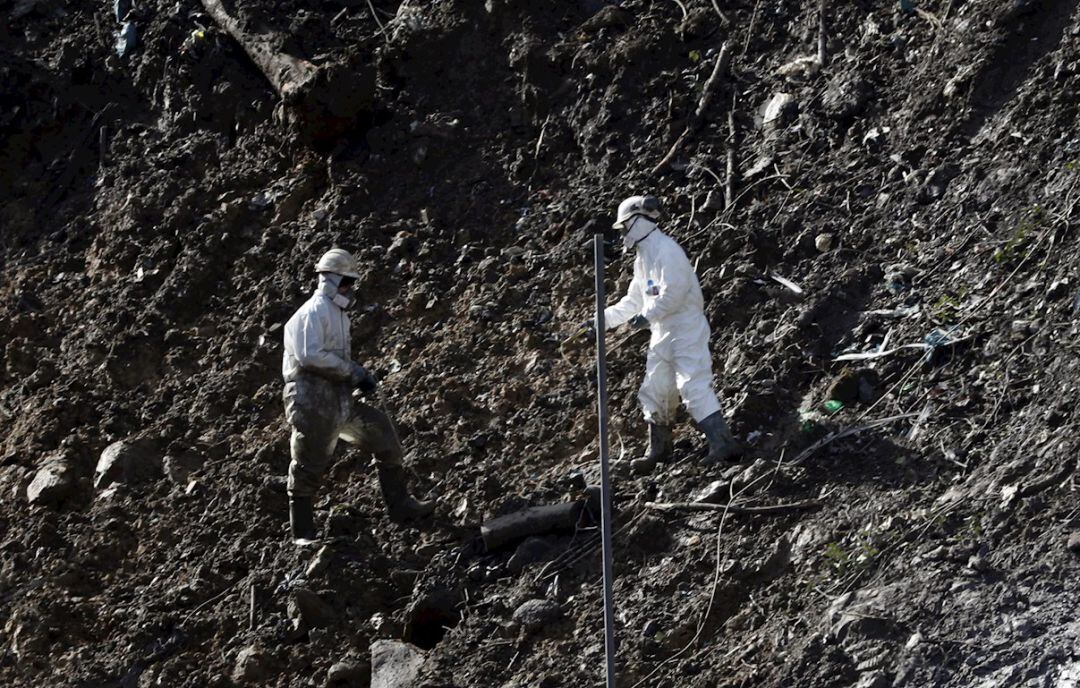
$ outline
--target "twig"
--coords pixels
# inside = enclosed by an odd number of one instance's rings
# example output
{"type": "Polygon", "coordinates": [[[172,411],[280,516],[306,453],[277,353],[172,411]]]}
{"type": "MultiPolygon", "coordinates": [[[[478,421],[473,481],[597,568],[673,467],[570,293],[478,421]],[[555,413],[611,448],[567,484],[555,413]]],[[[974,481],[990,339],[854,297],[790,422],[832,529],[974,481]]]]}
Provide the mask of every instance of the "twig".
{"type": "Polygon", "coordinates": [[[712,5],[715,11],[720,18],[726,26],[731,24],[729,19],[723,12],[720,8],[717,0],[712,0],[712,5]]]}
{"type": "Polygon", "coordinates": [[[728,504],[716,504],[692,502],[671,502],[665,503],[647,502],[644,507],[661,511],[719,511],[734,514],[775,514],[817,509],[823,505],[817,500],[806,500],[802,501],[782,504],[744,507],[735,506],[728,504]]]}
{"type": "Polygon", "coordinates": [[[734,112],[736,104],[736,96],[733,94],[731,108],[728,113],[729,143],[727,153],[727,167],[725,185],[725,209],[730,209],[734,203],[734,181],[736,161],[736,149],[737,145],[736,132],[734,118],[734,112]]]}
{"type": "Polygon", "coordinates": [[[750,41],[754,33],[756,26],[756,22],[761,0],[756,0],[753,10],[748,28],[746,41],[743,48],[741,55],[745,55],[748,49],[750,41]]]}
{"type": "Polygon", "coordinates": [[[388,44],[390,42],[390,38],[386,31],[386,27],[379,18],[372,2],[372,0],[367,0],[367,4],[377,25],[379,26],[380,34],[381,32],[388,44]]]}
{"type": "Polygon", "coordinates": [[[667,167],[686,141],[702,124],[716,86],[727,72],[731,59],[730,44],[725,41],[714,64],[713,71],[705,84],[697,107],[682,133],[659,163],[650,171],[654,176],[667,167]]]}
{"type": "Polygon", "coordinates": [[[915,413],[904,413],[876,420],[861,426],[847,428],[841,431],[831,433],[801,452],[790,464],[799,465],[821,448],[835,441],[900,420],[917,416],[915,413]]]}
{"type": "Polygon", "coordinates": [[[819,20],[818,50],[817,59],[820,66],[824,67],[827,59],[826,46],[826,29],[825,18],[826,0],[819,0],[819,6],[818,10],[819,20]]]}
{"type": "Polygon", "coordinates": [[[256,587],[253,581],[250,587],[249,619],[249,628],[253,630],[256,626],[256,587]]]}
{"type": "Polygon", "coordinates": [[[686,7],[684,3],[679,0],[672,0],[677,4],[681,11],[684,20],[688,16],[688,12],[686,7]]]}

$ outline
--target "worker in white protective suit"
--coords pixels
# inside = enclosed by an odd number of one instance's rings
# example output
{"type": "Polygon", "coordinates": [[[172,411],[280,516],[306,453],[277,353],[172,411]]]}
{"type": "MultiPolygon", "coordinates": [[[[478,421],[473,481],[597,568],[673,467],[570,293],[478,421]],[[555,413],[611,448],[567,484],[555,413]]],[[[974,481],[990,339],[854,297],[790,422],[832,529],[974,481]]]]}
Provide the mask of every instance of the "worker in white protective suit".
{"type": "Polygon", "coordinates": [[[706,463],[739,458],[741,447],[731,434],[712,384],[712,363],[709,348],[710,328],[704,314],[704,303],[699,281],[686,254],[677,242],[659,229],[656,222],[660,215],[659,201],[653,196],[631,196],[619,205],[614,227],[622,232],[624,250],[636,252],[632,280],[625,296],[604,311],[605,326],[610,329],[626,324],[635,329],[649,329],[651,333],[645,376],[638,395],[649,429],[648,454],[631,462],[631,469],[638,474],[650,474],[659,461],[667,461],[672,452],[672,426],[680,396],[690,415],[707,438],[709,447],[706,463]]]}
{"type": "Polygon", "coordinates": [[[390,418],[380,409],[353,398],[353,389],[369,394],[376,390],[376,380],[365,368],[351,359],[350,321],[347,312],[355,300],[351,292],[358,275],[353,257],[343,249],[331,249],[315,265],[320,279],[314,293],[287,322],[284,332],[283,376],[285,384],[283,395],[286,417],[292,427],[288,481],[291,532],[298,545],[315,541],[313,500],[339,438],[361,447],[376,458],[381,490],[391,518],[398,520],[421,518],[433,512],[432,503],[416,501],[408,492],[401,445],[390,418]]]}

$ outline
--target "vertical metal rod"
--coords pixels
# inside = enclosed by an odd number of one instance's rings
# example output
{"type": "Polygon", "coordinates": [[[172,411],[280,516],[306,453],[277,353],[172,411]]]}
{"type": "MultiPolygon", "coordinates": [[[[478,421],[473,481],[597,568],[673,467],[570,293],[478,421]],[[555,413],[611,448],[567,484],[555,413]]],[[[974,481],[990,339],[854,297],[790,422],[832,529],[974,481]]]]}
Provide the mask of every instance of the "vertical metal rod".
{"type": "Polygon", "coordinates": [[[608,423],[608,398],[606,382],[606,352],[604,311],[605,305],[604,262],[604,240],[603,233],[594,233],[596,313],[596,335],[599,433],[599,450],[601,466],[601,511],[604,599],[604,617],[606,664],[606,688],[615,688],[615,668],[616,654],[614,620],[611,488],[609,466],[608,423]]]}

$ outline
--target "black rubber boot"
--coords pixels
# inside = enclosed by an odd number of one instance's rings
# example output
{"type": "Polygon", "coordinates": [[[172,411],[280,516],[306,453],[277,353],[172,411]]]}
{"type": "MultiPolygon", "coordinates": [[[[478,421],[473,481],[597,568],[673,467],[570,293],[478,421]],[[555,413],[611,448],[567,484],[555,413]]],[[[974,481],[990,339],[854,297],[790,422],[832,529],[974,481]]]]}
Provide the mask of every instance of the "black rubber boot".
{"type": "Polygon", "coordinates": [[[704,461],[707,465],[715,464],[724,461],[737,462],[742,456],[744,449],[741,444],[734,438],[725,419],[722,411],[718,411],[698,423],[699,427],[706,437],[709,445],[709,452],[704,461]]]}
{"type": "Polygon", "coordinates": [[[317,539],[314,524],[313,497],[290,496],[289,503],[289,509],[291,533],[295,543],[299,545],[311,544],[317,539]]]}
{"type": "Polygon", "coordinates": [[[666,461],[671,457],[673,449],[672,436],[672,427],[668,426],[649,423],[649,444],[647,454],[643,457],[631,461],[631,470],[638,475],[647,475],[652,473],[659,461],[666,461]]]}
{"type": "Polygon", "coordinates": [[[403,466],[380,466],[378,468],[378,475],[380,486],[391,520],[399,522],[422,519],[432,514],[434,510],[434,503],[430,501],[419,501],[409,494],[406,483],[406,474],[403,466]]]}

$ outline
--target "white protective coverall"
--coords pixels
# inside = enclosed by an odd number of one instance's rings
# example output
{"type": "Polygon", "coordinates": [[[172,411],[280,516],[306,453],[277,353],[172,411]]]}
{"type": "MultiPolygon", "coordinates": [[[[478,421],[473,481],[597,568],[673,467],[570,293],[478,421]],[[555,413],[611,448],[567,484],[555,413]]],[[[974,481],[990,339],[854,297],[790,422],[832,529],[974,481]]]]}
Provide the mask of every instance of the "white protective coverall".
{"type": "Polygon", "coordinates": [[[311,497],[317,490],[339,438],[366,448],[373,453],[380,466],[400,467],[403,453],[390,419],[379,409],[351,398],[352,384],[358,365],[351,360],[350,321],[346,311],[334,302],[341,276],[323,273],[313,296],[297,310],[285,326],[282,372],[285,384],[283,395],[286,417],[292,428],[288,491],[290,495],[311,497]]]}
{"type": "Polygon", "coordinates": [[[673,423],[680,395],[692,419],[698,422],[721,410],[721,405],[712,387],[712,363],[709,348],[710,328],[704,314],[704,303],[699,281],[687,256],[678,243],[645,217],[637,217],[624,238],[625,246],[636,250],[633,278],[625,296],[617,303],[605,309],[605,327],[612,329],[641,314],[650,324],[651,338],[646,364],[646,372],[638,396],[647,422],[667,426],[673,423]]]}

